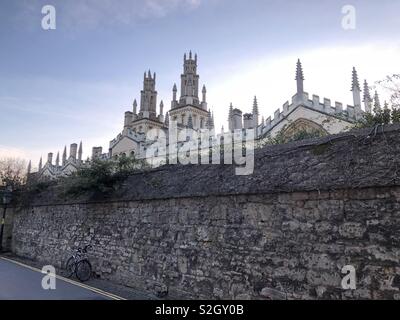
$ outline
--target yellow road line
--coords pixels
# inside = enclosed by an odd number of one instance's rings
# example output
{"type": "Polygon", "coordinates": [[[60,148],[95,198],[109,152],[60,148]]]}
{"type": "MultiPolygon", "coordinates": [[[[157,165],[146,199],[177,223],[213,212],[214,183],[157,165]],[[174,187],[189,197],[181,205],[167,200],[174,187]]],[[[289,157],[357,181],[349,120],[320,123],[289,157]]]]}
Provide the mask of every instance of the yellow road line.
{"type": "MultiPolygon", "coordinates": [[[[100,289],[83,284],[67,278],[63,277],[64,276],[55,275],[56,278],[63,281],[83,288],[102,295],[112,299],[115,300],[128,300],[126,299],[121,297],[104,291],[100,289]]],[[[8,258],[2,257],[0,257],[0,259],[1,259],[29,269],[37,272],[41,273],[43,272],[39,269],[22,263],[8,258]]]]}

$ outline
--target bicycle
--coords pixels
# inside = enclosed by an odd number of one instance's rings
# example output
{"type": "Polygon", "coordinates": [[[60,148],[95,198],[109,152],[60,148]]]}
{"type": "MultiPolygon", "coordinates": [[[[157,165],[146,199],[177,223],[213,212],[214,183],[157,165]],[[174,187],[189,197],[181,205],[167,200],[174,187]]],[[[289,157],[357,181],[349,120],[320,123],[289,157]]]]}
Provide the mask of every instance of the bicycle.
{"type": "Polygon", "coordinates": [[[92,267],[87,257],[87,250],[93,247],[91,245],[87,245],[83,248],[79,248],[75,249],[75,253],[67,260],[66,269],[68,273],[67,277],[70,278],[75,274],[78,279],[82,282],[88,281],[92,274],[92,267]]]}

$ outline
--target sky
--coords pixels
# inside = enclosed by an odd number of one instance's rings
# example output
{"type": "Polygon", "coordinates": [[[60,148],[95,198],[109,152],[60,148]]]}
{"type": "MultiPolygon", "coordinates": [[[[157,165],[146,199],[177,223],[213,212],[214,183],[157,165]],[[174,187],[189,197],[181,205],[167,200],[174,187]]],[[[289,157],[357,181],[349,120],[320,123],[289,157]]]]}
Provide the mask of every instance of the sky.
{"type": "MultiPolygon", "coordinates": [[[[132,100],[140,98],[144,70],[157,72],[158,103],[163,100],[168,112],[174,83],[179,85],[184,53],[190,50],[198,54],[198,69],[201,85],[206,84],[208,105],[214,113],[216,128],[227,127],[227,116],[230,103],[244,112],[251,112],[254,95],[258,98],[260,113],[266,118],[271,115],[295,94],[296,86],[294,79],[296,60],[301,58],[305,77],[305,89],[310,95],[314,94],[347,104],[352,104],[351,83],[351,69],[356,66],[361,83],[366,78],[371,85],[390,74],[400,73],[400,18],[400,0],[348,0],[342,1],[324,0],[82,0],[1,0],[0,5],[0,157],[18,157],[32,161],[36,167],[40,156],[46,157],[48,152],[61,153],[65,145],[83,142],[84,158],[90,156],[92,146],[101,146],[107,152],[109,143],[123,128],[124,112],[132,109],[132,100]],[[42,7],[50,4],[56,9],[56,30],[42,29],[42,7]],[[343,28],[343,19],[349,15],[341,10],[350,4],[355,10],[355,28],[343,28]]],[[[386,93],[380,91],[382,102],[386,93]]]]}

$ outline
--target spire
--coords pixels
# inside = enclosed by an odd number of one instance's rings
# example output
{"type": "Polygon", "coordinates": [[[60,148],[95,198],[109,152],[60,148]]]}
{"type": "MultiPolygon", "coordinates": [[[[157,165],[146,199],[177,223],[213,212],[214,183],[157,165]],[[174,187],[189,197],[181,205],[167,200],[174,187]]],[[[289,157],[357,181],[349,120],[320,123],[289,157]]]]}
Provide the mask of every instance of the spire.
{"type": "Polygon", "coordinates": [[[381,106],[378,93],[376,92],[378,91],[375,91],[374,100],[374,111],[377,112],[375,111],[379,111],[381,110],[381,106]]]}
{"type": "Polygon", "coordinates": [[[351,90],[353,93],[353,102],[354,108],[355,106],[360,113],[361,110],[361,92],[358,77],[355,67],[353,67],[352,74],[352,86],[351,90]]]}
{"type": "Polygon", "coordinates": [[[208,129],[213,129],[214,127],[214,122],[213,117],[210,110],[208,111],[208,115],[206,124],[208,129]]]}
{"type": "Polygon", "coordinates": [[[151,72],[149,68],[148,74],[148,78],[151,79],[151,72]]]}
{"type": "Polygon", "coordinates": [[[364,80],[364,85],[363,89],[364,89],[363,99],[365,111],[370,113],[371,111],[372,100],[373,101],[371,98],[370,91],[368,84],[366,80],[364,80]]]}
{"type": "Polygon", "coordinates": [[[189,114],[188,123],[188,127],[192,129],[193,129],[193,123],[192,114],[189,114]]]}
{"type": "Polygon", "coordinates": [[[222,124],[221,130],[221,134],[223,134],[225,130],[224,131],[224,126],[222,124]]]}
{"type": "Polygon", "coordinates": [[[134,99],[133,106],[133,112],[136,116],[137,112],[137,101],[138,100],[134,99]]]}
{"type": "Polygon", "coordinates": [[[39,171],[43,170],[42,169],[42,157],[40,157],[39,166],[39,171]]]}
{"type": "Polygon", "coordinates": [[[78,160],[81,161],[82,161],[82,152],[83,154],[82,147],[82,141],[81,141],[79,146],[78,153],[78,160]]]}
{"type": "Polygon", "coordinates": [[[186,61],[187,60],[186,51],[184,54],[184,61],[186,61]]]}
{"type": "Polygon", "coordinates": [[[298,59],[296,69],[296,76],[295,80],[297,81],[297,94],[301,94],[304,93],[304,77],[302,67],[302,63],[301,65],[300,59],[298,59]]]}
{"type": "Polygon", "coordinates": [[[355,90],[361,91],[358,78],[357,72],[355,68],[356,67],[353,67],[352,74],[352,86],[351,91],[357,91],[355,90]]]}
{"type": "Polygon", "coordinates": [[[193,59],[192,58],[192,51],[190,49],[189,56],[189,60],[193,59]]]}
{"type": "Polygon", "coordinates": [[[233,105],[231,101],[229,109],[229,113],[228,117],[229,119],[227,120],[230,120],[233,114],[233,105]]]}
{"type": "Polygon", "coordinates": [[[59,167],[60,161],[60,156],[58,151],[57,153],[56,162],[56,166],[59,167]]]}
{"type": "Polygon", "coordinates": [[[162,99],[161,101],[160,104],[160,115],[163,115],[164,104],[162,99]]]}
{"type": "Polygon", "coordinates": [[[203,85],[202,92],[202,102],[205,103],[206,101],[206,94],[207,92],[206,87],[207,86],[203,85]]]}
{"type": "Polygon", "coordinates": [[[258,104],[257,98],[255,95],[253,105],[253,115],[259,115],[258,104]]]}
{"type": "Polygon", "coordinates": [[[262,118],[262,126],[265,126],[265,119],[263,115],[262,118]]]}
{"type": "Polygon", "coordinates": [[[177,89],[176,82],[173,87],[173,101],[175,102],[177,98],[177,89]]]}
{"type": "Polygon", "coordinates": [[[31,159],[28,164],[27,170],[27,174],[28,176],[31,172],[31,159]]]}
{"type": "Polygon", "coordinates": [[[169,124],[169,112],[167,112],[166,115],[164,123],[166,127],[167,126],[168,128],[169,124]]]}
{"type": "Polygon", "coordinates": [[[63,152],[62,161],[62,162],[63,167],[66,163],[67,159],[67,150],[66,145],[63,152]]]}

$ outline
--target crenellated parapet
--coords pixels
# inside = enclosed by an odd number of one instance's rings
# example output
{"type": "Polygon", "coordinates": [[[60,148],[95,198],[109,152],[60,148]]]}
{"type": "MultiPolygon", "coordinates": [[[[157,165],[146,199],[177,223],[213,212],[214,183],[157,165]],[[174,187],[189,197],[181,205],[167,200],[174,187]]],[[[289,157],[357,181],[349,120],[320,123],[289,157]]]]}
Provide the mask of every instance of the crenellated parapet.
{"type": "MultiPolygon", "coordinates": [[[[361,108],[360,92],[361,92],[356,69],[353,67],[352,76],[352,89],[354,105],[345,105],[341,102],[336,101],[333,104],[331,99],[325,98],[321,99],[320,96],[314,94],[310,96],[307,92],[304,91],[304,80],[303,69],[300,60],[298,60],[296,68],[296,73],[297,93],[292,97],[291,102],[288,101],[283,104],[282,108],[277,109],[274,113],[273,118],[269,117],[258,127],[258,131],[259,135],[263,136],[267,134],[286,119],[287,119],[289,115],[299,108],[303,108],[330,117],[346,122],[350,126],[363,117],[364,112],[361,108]]],[[[365,108],[367,112],[371,109],[371,101],[369,92],[366,92],[364,98],[366,107],[365,108]]],[[[364,87],[368,87],[366,83],[364,87]]]]}

